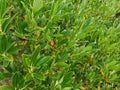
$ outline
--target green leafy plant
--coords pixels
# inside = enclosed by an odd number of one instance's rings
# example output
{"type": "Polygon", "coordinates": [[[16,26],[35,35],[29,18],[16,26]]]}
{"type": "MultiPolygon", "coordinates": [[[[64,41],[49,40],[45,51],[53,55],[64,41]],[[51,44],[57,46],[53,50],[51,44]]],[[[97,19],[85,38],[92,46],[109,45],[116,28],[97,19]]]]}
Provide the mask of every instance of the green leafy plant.
{"type": "Polygon", "coordinates": [[[120,72],[119,68],[120,64],[120,21],[119,23],[120,18],[119,16],[120,8],[119,6],[120,2],[116,0],[110,1],[112,0],[0,0],[0,90],[119,90],[120,86],[120,72]],[[3,83],[6,78],[11,81],[6,85],[3,83]]]}

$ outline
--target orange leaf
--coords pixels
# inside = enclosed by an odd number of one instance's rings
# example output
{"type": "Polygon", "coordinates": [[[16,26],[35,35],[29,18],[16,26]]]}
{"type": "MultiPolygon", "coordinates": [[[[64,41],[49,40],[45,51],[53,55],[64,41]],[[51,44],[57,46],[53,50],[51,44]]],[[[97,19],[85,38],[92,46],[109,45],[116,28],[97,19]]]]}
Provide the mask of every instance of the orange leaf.
{"type": "Polygon", "coordinates": [[[29,88],[29,90],[33,90],[33,88],[29,88]]]}
{"type": "Polygon", "coordinates": [[[40,33],[37,31],[33,33],[35,34],[33,35],[39,36],[40,33]]]}
{"type": "Polygon", "coordinates": [[[40,45],[35,45],[34,47],[35,49],[40,45]]]}

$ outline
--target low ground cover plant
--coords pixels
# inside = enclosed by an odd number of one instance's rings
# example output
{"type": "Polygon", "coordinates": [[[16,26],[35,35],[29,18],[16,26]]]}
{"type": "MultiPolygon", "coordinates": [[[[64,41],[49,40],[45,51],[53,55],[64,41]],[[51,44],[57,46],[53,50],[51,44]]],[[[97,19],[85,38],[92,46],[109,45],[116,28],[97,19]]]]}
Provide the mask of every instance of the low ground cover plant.
{"type": "Polygon", "coordinates": [[[0,0],[0,90],[119,90],[120,88],[120,16],[120,1],[118,0],[0,0]]]}

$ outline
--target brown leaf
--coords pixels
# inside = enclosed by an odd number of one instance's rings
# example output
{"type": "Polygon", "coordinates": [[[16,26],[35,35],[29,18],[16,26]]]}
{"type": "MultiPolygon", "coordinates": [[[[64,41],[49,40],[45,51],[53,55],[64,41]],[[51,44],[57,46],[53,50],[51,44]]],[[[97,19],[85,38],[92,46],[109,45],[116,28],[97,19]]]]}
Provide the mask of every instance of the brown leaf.
{"type": "Polygon", "coordinates": [[[11,79],[9,78],[5,78],[5,79],[0,81],[0,86],[5,85],[11,85],[11,79]]]}
{"type": "Polygon", "coordinates": [[[55,40],[53,38],[51,41],[50,40],[48,44],[53,47],[54,47],[55,43],[55,40]]]}

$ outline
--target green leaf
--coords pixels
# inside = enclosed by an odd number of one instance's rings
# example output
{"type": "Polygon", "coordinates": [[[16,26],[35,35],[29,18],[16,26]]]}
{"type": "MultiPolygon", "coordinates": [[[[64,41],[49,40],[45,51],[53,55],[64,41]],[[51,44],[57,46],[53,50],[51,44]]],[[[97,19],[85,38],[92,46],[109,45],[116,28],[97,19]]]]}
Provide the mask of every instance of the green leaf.
{"type": "Polygon", "coordinates": [[[44,64],[50,60],[50,56],[46,56],[44,57],[37,62],[37,66],[43,65],[44,64]]]}
{"type": "Polygon", "coordinates": [[[32,78],[31,74],[29,73],[27,73],[25,77],[25,82],[29,82],[32,78]]]}
{"type": "Polygon", "coordinates": [[[55,22],[60,20],[61,18],[61,16],[59,15],[55,15],[54,17],[53,15],[52,21],[55,22]]]}
{"type": "Polygon", "coordinates": [[[4,86],[0,86],[0,90],[13,90],[13,88],[12,87],[7,85],[2,85],[4,86]]]}
{"type": "Polygon", "coordinates": [[[34,0],[33,5],[33,11],[34,13],[39,11],[43,6],[43,0],[34,0]]]}
{"type": "Polygon", "coordinates": [[[9,48],[10,49],[6,51],[9,53],[14,54],[16,55],[18,52],[20,48],[19,46],[11,46],[13,47],[9,48]]]}
{"type": "Polygon", "coordinates": [[[66,74],[63,81],[64,85],[66,83],[68,83],[72,82],[73,78],[74,72],[71,71],[71,72],[66,73],[66,74]]]}
{"type": "Polygon", "coordinates": [[[24,82],[23,83],[24,79],[23,81],[23,76],[21,72],[17,71],[19,72],[14,73],[12,77],[12,83],[13,87],[17,88],[20,87],[18,88],[22,87],[24,82]]]}
{"type": "Polygon", "coordinates": [[[44,74],[40,73],[36,72],[38,73],[34,73],[34,77],[38,80],[45,80],[45,78],[44,74]]]}
{"type": "Polygon", "coordinates": [[[6,31],[9,26],[9,25],[15,17],[17,15],[15,14],[14,16],[10,17],[7,19],[6,20],[3,24],[2,27],[3,32],[7,32],[6,31]]]}
{"type": "Polygon", "coordinates": [[[4,60],[3,62],[3,66],[6,67],[8,67],[9,63],[9,62],[4,60]]]}
{"type": "Polygon", "coordinates": [[[36,48],[32,54],[32,58],[31,56],[32,63],[36,63],[37,58],[40,52],[40,47],[36,48]]]}
{"type": "Polygon", "coordinates": [[[73,88],[71,87],[66,87],[61,90],[71,90],[73,88]]]}
{"type": "Polygon", "coordinates": [[[24,54],[22,56],[23,64],[27,67],[29,67],[31,63],[31,60],[28,55],[24,54]]]}
{"type": "Polygon", "coordinates": [[[3,80],[7,78],[10,78],[11,77],[8,73],[0,72],[0,83],[2,79],[3,80]]]}
{"type": "Polygon", "coordinates": [[[12,55],[8,55],[3,59],[10,62],[13,61],[13,56],[12,55]]]}
{"type": "Polygon", "coordinates": [[[13,47],[14,47],[15,43],[16,42],[13,42],[9,44],[6,50],[7,51],[13,47]]]}
{"type": "Polygon", "coordinates": [[[55,66],[63,68],[64,67],[69,67],[67,66],[69,65],[64,62],[59,62],[55,64],[57,65],[55,66]]]}
{"type": "Polygon", "coordinates": [[[0,18],[3,17],[6,10],[6,0],[0,0],[0,18]]]}
{"type": "Polygon", "coordinates": [[[12,84],[15,88],[17,85],[18,76],[16,72],[12,77],[12,84]]]}
{"type": "Polygon", "coordinates": [[[52,35],[55,37],[62,37],[63,35],[59,33],[57,34],[52,35]]]}
{"type": "Polygon", "coordinates": [[[7,47],[8,41],[5,35],[3,36],[2,37],[0,41],[0,47],[3,52],[5,51],[7,47]]]}

